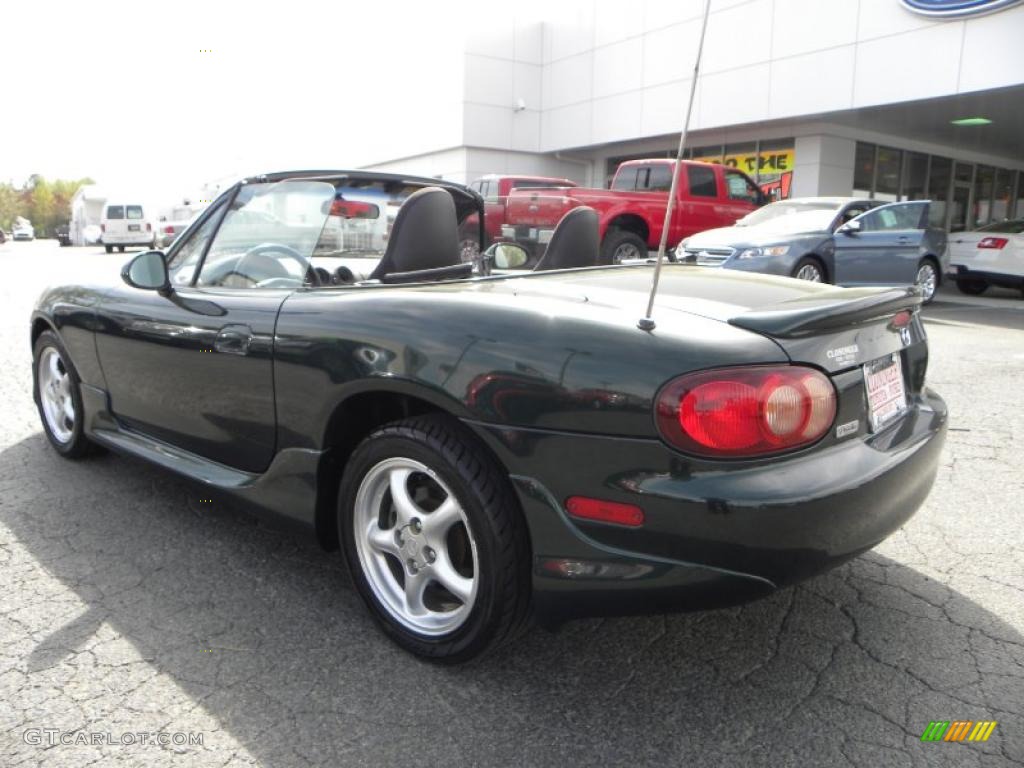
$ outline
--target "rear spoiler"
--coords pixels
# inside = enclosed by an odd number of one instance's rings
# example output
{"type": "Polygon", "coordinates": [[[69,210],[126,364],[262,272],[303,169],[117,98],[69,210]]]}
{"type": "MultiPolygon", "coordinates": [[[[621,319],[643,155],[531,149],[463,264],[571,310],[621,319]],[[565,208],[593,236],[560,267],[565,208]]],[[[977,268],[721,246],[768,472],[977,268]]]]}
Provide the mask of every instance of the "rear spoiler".
{"type": "Polygon", "coordinates": [[[813,296],[786,301],[775,305],[738,315],[728,320],[731,325],[774,337],[789,338],[811,335],[869,323],[892,315],[902,310],[916,311],[922,302],[920,290],[916,286],[906,288],[888,289],[880,291],[872,289],[858,289],[846,292],[858,295],[838,298],[833,295],[813,296]]]}

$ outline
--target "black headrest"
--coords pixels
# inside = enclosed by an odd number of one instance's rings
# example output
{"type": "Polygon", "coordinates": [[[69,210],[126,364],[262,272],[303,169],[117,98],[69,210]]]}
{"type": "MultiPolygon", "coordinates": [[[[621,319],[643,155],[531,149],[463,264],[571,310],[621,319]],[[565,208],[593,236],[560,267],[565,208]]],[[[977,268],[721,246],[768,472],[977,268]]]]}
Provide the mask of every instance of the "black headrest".
{"type": "Polygon", "coordinates": [[[594,266],[599,263],[599,217],[595,209],[585,206],[581,206],[572,209],[565,214],[558,223],[543,255],[534,268],[535,271],[594,266]]]}
{"type": "Polygon", "coordinates": [[[409,196],[400,207],[392,227],[384,256],[369,279],[382,279],[385,274],[412,272],[456,265],[461,262],[457,219],[454,201],[450,193],[438,187],[426,187],[409,196]]]}

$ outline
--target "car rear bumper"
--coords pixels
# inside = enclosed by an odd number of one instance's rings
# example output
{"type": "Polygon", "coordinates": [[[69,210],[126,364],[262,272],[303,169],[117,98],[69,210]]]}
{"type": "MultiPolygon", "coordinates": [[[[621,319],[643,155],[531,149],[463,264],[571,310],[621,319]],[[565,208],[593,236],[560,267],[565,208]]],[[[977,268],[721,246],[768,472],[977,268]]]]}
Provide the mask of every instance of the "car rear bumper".
{"type": "Polygon", "coordinates": [[[993,285],[1011,288],[1018,288],[1024,290],[1024,274],[1017,274],[1009,272],[980,270],[961,264],[951,264],[947,273],[948,278],[954,280],[963,280],[980,281],[993,285]]]}
{"type": "Polygon", "coordinates": [[[103,245],[152,245],[154,242],[154,236],[152,232],[141,232],[139,233],[134,233],[117,235],[106,233],[100,238],[103,245]]]}
{"type": "Polygon", "coordinates": [[[726,465],[692,461],[654,440],[636,440],[496,427],[475,423],[470,424],[510,469],[532,536],[534,607],[549,622],[575,616],[700,609],[743,603],[834,567],[879,543],[906,522],[929,494],[937,469],[947,423],[946,405],[936,394],[927,391],[916,397],[905,417],[870,438],[858,437],[782,459],[726,465]],[[569,519],[562,504],[574,494],[639,505],[646,515],[643,527],[629,528],[569,519]]]}

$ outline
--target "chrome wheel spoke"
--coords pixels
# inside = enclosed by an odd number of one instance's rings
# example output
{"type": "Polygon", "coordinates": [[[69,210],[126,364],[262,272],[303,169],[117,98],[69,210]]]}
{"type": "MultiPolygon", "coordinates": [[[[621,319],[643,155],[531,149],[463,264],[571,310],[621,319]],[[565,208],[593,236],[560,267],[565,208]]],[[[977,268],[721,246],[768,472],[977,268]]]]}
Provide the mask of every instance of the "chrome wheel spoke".
{"type": "Polygon", "coordinates": [[[424,593],[431,578],[422,572],[411,573],[407,570],[405,575],[404,594],[406,610],[413,616],[422,616],[430,612],[424,603],[424,593]]]}
{"type": "Polygon", "coordinates": [[[390,471],[389,482],[391,496],[397,516],[396,527],[402,527],[408,524],[420,511],[408,492],[408,480],[411,473],[410,469],[403,468],[390,471]]]}
{"type": "Polygon", "coordinates": [[[42,413],[51,436],[63,444],[70,441],[74,432],[76,416],[71,390],[72,384],[69,373],[62,362],[58,351],[52,347],[47,347],[41,352],[37,368],[37,384],[42,413]]]}
{"type": "Polygon", "coordinates": [[[400,551],[395,539],[395,533],[393,529],[381,529],[376,521],[372,521],[368,527],[366,534],[366,538],[371,547],[380,554],[390,554],[400,558],[400,551]]]}
{"type": "Polygon", "coordinates": [[[462,509],[451,495],[435,510],[425,515],[421,519],[424,533],[431,539],[437,542],[441,541],[450,527],[456,523],[462,521],[462,509]]]}
{"type": "Polygon", "coordinates": [[[73,424],[75,416],[74,407],[70,397],[65,397],[63,403],[62,411],[69,424],[73,424]]]}

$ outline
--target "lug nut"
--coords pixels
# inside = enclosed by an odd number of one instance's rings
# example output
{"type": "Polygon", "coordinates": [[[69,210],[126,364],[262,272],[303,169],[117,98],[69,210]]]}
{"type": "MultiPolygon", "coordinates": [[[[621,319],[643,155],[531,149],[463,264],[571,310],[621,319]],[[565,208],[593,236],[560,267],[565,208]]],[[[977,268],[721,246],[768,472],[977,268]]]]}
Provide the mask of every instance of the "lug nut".
{"type": "Polygon", "coordinates": [[[407,560],[407,566],[409,570],[410,574],[415,575],[418,571],[417,567],[414,560],[411,558],[407,560]]]}
{"type": "Polygon", "coordinates": [[[428,563],[433,563],[436,559],[436,552],[430,547],[424,547],[423,554],[428,563]]]}
{"type": "Polygon", "coordinates": [[[413,518],[410,522],[410,527],[412,531],[416,534],[420,533],[422,528],[421,521],[417,518],[413,518]]]}

